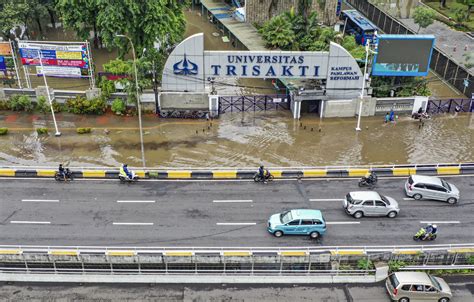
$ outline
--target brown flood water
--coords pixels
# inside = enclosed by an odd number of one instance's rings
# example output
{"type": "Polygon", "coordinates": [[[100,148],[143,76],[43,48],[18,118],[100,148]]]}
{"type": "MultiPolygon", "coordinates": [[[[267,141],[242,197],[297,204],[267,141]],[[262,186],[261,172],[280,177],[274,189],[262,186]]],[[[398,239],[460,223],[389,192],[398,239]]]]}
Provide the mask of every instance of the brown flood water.
{"type": "MultiPolygon", "coordinates": [[[[363,117],[362,122],[363,130],[359,133],[355,132],[356,119],[324,119],[319,133],[319,118],[305,117],[299,122],[291,119],[289,111],[274,111],[261,113],[225,114],[218,120],[212,121],[212,127],[208,122],[200,120],[187,120],[157,119],[153,116],[144,116],[144,130],[145,152],[148,167],[231,167],[256,166],[262,163],[273,167],[306,166],[386,164],[453,162],[474,162],[474,115],[468,114],[435,116],[420,129],[417,122],[408,117],[400,117],[394,124],[383,124],[383,117],[363,117]]],[[[32,128],[46,126],[52,131],[53,125],[49,116],[20,114],[16,115],[0,115],[0,126],[10,127],[9,135],[0,136],[0,165],[55,165],[60,162],[65,162],[72,166],[117,166],[125,161],[134,166],[141,166],[140,144],[136,117],[117,117],[110,115],[95,117],[76,116],[67,114],[59,115],[59,128],[63,134],[59,139],[52,135],[38,136],[32,128]],[[75,133],[76,127],[82,126],[95,127],[92,134],[79,135],[75,133]]]]}

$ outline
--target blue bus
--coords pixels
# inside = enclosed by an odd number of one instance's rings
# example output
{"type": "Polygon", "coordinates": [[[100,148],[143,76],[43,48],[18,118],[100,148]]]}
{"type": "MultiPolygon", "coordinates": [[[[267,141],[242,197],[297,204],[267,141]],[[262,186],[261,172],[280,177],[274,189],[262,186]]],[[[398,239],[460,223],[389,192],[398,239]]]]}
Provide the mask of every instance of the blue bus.
{"type": "Polygon", "coordinates": [[[349,34],[354,36],[357,43],[365,46],[367,39],[371,39],[371,43],[375,43],[375,32],[377,31],[377,27],[371,22],[363,16],[356,10],[344,10],[341,14],[340,19],[345,21],[345,33],[349,34]]]}

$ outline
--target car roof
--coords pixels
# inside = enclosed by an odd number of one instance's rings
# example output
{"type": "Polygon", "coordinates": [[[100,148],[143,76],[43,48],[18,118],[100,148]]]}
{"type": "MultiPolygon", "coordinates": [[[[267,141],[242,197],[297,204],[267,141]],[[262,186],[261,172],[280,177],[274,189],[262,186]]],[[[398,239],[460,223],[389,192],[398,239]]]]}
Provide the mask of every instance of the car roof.
{"type": "Polygon", "coordinates": [[[292,217],[295,219],[317,219],[322,220],[322,214],[320,210],[304,209],[293,209],[295,210],[291,210],[292,217]]]}
{"type": "Polygon", "coordinates": [[[350,192],[351,197],[356,200],[378,200],[381,198],[379,193],[374,191],[353,191],[355,192],[350,192]]]}
{"type": "Polygon", "coordinates": [[[412,175],[412,180],[416,183],[424,183],[433,184],[437,185],[442,186],[442,183],[440,178],[432,176],[418,175],[412,175]]]}
{"type": "Polygon", "coordinates": [[[409,283],[410,284],[432,284],[432,282],[427,273],[423,272],[396,272],[395,275],[399,282],[403,284],[409,283]]]}

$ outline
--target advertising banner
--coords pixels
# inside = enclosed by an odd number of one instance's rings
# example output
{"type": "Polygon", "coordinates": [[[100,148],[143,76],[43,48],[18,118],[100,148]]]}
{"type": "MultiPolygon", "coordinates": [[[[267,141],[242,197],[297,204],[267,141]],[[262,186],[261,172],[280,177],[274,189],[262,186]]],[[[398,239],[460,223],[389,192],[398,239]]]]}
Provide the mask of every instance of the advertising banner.
{"type": "Polygon", "coordinates": [[[5,71],[7,70],[6,61],[5,63],[5,58],[2,56],[0,56],[0,71],[5,71]]]}
{"type": "Polygon", "coordinates": [[[5,56],[11,56],[12,52],[11,50],[11,46],[9,42],[0,42],[0,55],[5,56]]]}
{"type": "Polygon", "coordinates": [[[70,77],[81,77],[81,68],[67,67],[47,66],[43,66],[43,70],[40,65],[36,67],[37,75],[43,75],[43,71],[46,76],[70,77]]]}
{"type": "Polygon", "coordinates": [[[41,52],[42,62],[44,66],[53,66],[78,67],[86,69],[89,68],[89,59],[87,55],[87,48],[86,44],[45,44],[24,42],[20,42],[19,45],[21,61],[23,65],[32,66],[36,66],[40,65],[39,58],[39,52],[41,52]]]}

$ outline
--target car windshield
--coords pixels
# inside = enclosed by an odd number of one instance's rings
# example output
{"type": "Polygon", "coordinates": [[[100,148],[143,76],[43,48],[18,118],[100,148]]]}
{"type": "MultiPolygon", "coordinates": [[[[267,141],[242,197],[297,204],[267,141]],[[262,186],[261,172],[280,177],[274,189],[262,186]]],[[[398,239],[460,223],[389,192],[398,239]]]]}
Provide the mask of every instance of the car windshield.
{"type": "Polygon", "coordinates": [[[439,282],[434,277],[430,275],[428,275],[431,281],[434,286],[435,287],[439,290],[441,291],[441,286],[439,282]]]}
{"type": "Polygon", "coordinates": [[[349,192],[346,196],[346,200],[351,204],[354,204],[354,201],[349,192]]]}
{"type": "Polygon", "coordinates": [[[385,197],[386,196],[380,195],[382,200],[388,205],[390,205],[390,204],[389,200],[385,197]]]}
{"type": "Polygon", "coordinates": [[[286,211],[288,212],[283,213],[280,215],[280,219],[283,224],[285,224],[293,220],[293,218],[291,214],[291,211],[286,211]]]}
{"type": "Polygon", "coordinates": [[[399,284],[399,282],[395,275],[396,274],[392,274],[389,276],[389,280],[393,288],[397,288],[399,284]]]}
{"type": "Polygon", "coordinates": [[[450,191],[451,191],[451,187],[450,186],[446,181],[442,180],[441,180],[443,187],[449,190],[450,191]]]}

